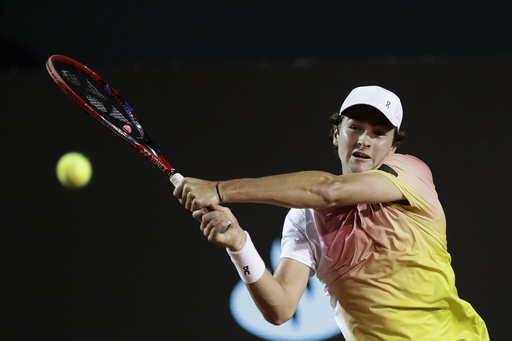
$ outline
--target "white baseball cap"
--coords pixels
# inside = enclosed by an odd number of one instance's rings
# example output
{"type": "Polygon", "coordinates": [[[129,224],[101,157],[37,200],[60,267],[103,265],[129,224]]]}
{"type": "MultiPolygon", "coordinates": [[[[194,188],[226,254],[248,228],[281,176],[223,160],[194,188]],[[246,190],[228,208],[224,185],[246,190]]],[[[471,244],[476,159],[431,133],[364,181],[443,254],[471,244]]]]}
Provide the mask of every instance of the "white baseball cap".
{"type": "Polygon", "coordinates": [[[365,104],[374,107],[383,113],[386,118],[399,130],[402,121],[403,111],[400,99],[394,93],[379,86],[362,86],[356,88],[351,91],[341,106],[339,113],[341,115],[343,111],[355,105],[365,104]]]}

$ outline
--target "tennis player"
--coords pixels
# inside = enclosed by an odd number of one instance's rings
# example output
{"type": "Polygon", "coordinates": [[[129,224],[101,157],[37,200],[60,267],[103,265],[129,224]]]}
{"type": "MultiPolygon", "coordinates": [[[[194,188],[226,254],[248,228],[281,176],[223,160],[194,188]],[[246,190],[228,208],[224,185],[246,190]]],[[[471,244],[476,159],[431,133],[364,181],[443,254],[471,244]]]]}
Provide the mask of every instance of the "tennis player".
{"type": "MultiPolygon", "coordinates": [[[[353,89],[332,119],[332,140],[341,161],[342,176],[316,171],[292,173],[253,179],[240,179],[218,182],[187,178],[175,190],[175,195],[187,209],[194,211],[193,216],[201,222],[201,229],[211,242],[225,247],[263,316],[270,322],[278,325],[292,318],[310,276],[316,274],[330,297],[336,321],[346,340],[484,341],[489,339],[485,323],[470,304],[458,297],[450,255],[447,250],[445,214],[437,196],[430,168],[416,157],[395,153],[403,137],[400,128],[403,113],[400,99],[393,93],[376,85],[353,89]],[[273,275],[267,270],[247,232],[242,229],[232,212],[219,204],[244,202],[273,204],[291,208],[284,222],[281,259],[273,275]]],[[[268,228],[267,221],[262,228],[268,228]]]]}

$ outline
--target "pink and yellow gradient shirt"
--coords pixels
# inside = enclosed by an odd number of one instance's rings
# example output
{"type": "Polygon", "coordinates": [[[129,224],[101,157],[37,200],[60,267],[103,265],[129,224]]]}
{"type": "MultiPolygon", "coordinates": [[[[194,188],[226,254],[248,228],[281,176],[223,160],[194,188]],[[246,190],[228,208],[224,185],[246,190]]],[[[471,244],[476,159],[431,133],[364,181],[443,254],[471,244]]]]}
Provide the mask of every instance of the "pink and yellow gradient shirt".
{"type": "Polygon", "coordinates": [[[324,285],[335,312],[335,318],[346,340],[372,340],[485,341],[489,339],[485,324],[470,304],[458,297],[450,255],[447,250],[445,215],[437,195],[428,166],[411,155],[393,154],[386,158],[379,169],[370,171],[379,173],[391,180],[403,193],[408,202],[385,204],[363,204],[325,209],[291,209],[284,223],[282,246],[282,257],[292,258],[310,267],[324,285]]]}

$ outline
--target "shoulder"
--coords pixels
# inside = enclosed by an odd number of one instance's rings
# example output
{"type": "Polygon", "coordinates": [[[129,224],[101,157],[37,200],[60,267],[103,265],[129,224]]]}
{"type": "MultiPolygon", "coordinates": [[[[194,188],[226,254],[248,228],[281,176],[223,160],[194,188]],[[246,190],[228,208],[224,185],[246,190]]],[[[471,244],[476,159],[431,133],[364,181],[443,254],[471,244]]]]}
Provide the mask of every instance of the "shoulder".
{"type": "Polygon", "coordinates": [[[420,159],[412,155],[395,153],[387,156],[379,167],[378,170],[386,171],[389,172],[389,168],[395,172],[396,177],[404,176],[406,174],[412,175],[416,177],[425,178],[432,182],[432,174],[430,169],[426,163],[420,159]]]}
{"type": "Polygon", "coordinates": [[[373,171],[383,174],[395,184],[406,198],[410,206],[427,210],[431,216],[438,217],[442,211],[437,194],[431,171],[425,162],[414,156],[394,153],[385,159],[380,167],[373,171]],[[394,174],[390,173],[386,168],[391,169],[394,174]]]}
{"type": "Polygon", "coordinates": [[[424,161],[415,156],[407,154],[394,153],[389,155],[384,159],[383,163],[389,163],[406,165],[422,167],[428,167],[424,161]]]}

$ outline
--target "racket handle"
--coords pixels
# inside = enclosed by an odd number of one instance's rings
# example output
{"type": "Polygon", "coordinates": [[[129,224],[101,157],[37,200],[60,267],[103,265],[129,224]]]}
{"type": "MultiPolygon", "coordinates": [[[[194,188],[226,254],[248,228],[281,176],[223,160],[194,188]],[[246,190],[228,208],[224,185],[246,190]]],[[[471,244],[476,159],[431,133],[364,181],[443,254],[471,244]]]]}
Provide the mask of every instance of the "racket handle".
{"type": "Polygon", "coordinates": [[[179,185],[184,178],[180,173],[175,173],[170,177],[170,181],[176,188],[179,185]]]}

